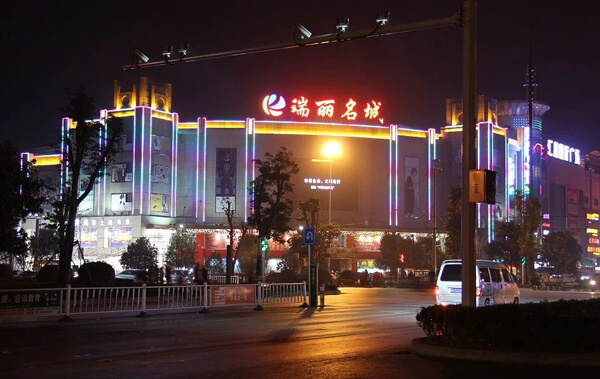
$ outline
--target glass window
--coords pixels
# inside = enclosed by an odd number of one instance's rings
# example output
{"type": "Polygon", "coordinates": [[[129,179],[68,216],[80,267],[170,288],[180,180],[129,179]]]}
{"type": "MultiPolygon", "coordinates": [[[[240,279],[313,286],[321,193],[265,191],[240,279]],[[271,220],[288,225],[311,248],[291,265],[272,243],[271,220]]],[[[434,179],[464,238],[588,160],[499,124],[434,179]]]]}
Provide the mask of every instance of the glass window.
{"type": "Polygon", "coordinates": [[[502,274],[504,278],[504,281],[508,283],[514,283],[514,279],[512,275],[509,273],[507,269],[502,269],[502,274]]]}
{"type": "Polygon", "coordinates": [[[440,278],[441,281],[461,281],[462,264],[449,264],[445,265],[440,278]]]}
{"type": "Polygon", "coordinates": [[[502,281],[501,275],[500,273],[500,269],[491,268],[489,269],[492,281],[493,282],[497,283],[501,283],[502,281]]]}
{"type": "Polygon", "coordinates": [[[481,282],[490,283],[490,275],[488,269],[489,268],[481,268],[479,269],[480,275],[480,280],[481,282]]]}

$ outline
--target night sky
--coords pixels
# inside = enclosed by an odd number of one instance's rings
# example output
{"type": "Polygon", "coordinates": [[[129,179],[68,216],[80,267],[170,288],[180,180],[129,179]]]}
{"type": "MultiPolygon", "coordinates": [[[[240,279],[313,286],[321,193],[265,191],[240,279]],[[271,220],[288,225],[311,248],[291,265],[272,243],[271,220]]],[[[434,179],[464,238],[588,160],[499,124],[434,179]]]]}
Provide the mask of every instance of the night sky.
{"type": "MultiPolygon", "coordinates": [[[[390,10],[392,24],[451,16],[461,2],[456,0],[388,1],[133,1],[53,1],[5,0],[0,10],[0,41],[2,54],[1,137],[24,150],[57,142],[61,116],[67,100],[65,89],[84,84],[89,94],[95,97],[99,108],[112,108],[113,80],[120,80],[125,91],[142,75],[153,81],[173,83],[173,111],[180,113],[180,121],[193,121],[199,116],[215,119],[242,119],[248,116],[260,117],[260,100],[268,93],[279,92],[346,97],[355,96],[379,98],[385,108],[386,122],[421,128],[445,126],[445,98],[462,96],[462,28],[449,28],[244,56],[124,72],[121,66],[130,62],[129,50],[136,46],[153,60],[160,59],[163,46],[190,42],[190,55],[258,46],[292,40],[292,23],[299,22],[317,35],[334,32],[337,17],[350,17],[350,28],[374,27],[377,11],[390,10]]],[[[600,42],[596,16],[591,1],[539,1],[537,30],[530,34],[528,4],[525,0],[479,0],[478,92],[500,100],[525,100],[525,66],[529,59],[529,41],[534,38],[533,56],[538,68],[538,100],[551,106],[544,119],[544,136],[581,149],[583,153],[600,148],[599,124],[600,42]]]]}

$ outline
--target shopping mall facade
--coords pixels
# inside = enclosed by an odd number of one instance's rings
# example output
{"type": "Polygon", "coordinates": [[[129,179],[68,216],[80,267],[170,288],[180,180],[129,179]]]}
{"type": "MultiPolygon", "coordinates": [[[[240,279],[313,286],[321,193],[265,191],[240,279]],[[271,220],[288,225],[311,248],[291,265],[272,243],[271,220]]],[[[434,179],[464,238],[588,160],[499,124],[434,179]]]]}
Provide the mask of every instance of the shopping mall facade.
{"type": "MultiPolygon", "coordinates": [[[[333,220],[344,230],[336,249],[333,269],[374,269],[379,250],[379,239],[384,231],[396,231],[416,236],[430,234],[435,223],[441,232],[450,187],[461,183],[462,106],[460,100],[448,99],[446,106],[446,125],[422,129],[404,127],[389,122],[385,117],[385,109],[392,106],[373,99],[362,99],[353,95],[337,98],[272,93],[256,99],[258,117],[243,117],[237,120],[210,120],[200,116],[194,120],[181,120],[173,110],[171,84],[152,84],[144,77],[138,83],[125,90],[115,81],[113,108],[99,111],[100,122],[110,116],[123,119],[124,133],[120,151],[92,192],[80,206],[77,224],[78,234],[87,260],[104,260],[120,268],[118,260],[125,247],[140,236],[148,237],[163,254],[174,229],[183,226],[196,232],[198,257],[207,256],[214,251],[224,254],[227,240],[227,220],[222,206],[224,197],[234,203],[237,221],[246,221],[251,213],[248,185],[257,175],[254,162],[286,145],[301,170],[293,179],[295,204],[310,197],[320,197],[322,206],[321,221],[333,220]],[[323,147],[330,143],[340,149],[335,157],[323,156],[323,147]]],[[[535,101],[532,129],[528,126],[526,101],[498,101],[479,95],[477,122],[477,168],[497,171],[496,205],[477,205],[477,228],[485,240],[493,240],[495,224],[510,217],[515,191],[537,195],[543,203],[544,231],[571,230],[589,254],[599,254],[598,223],[600,184],[596,171],[583,168],[584,158],[578,150],[555,141],[542,139],[542,117],[549,107],[535,101]]],[[[52,181],[61,179],[61,151],[22,153],[23,159],[33,162],[41,175],[52,181]]],[[[273,267],[286,246],[269,241],[273,267]]],[[[71,119],[63,118],[61,129],[64,138],[74,126],[71,119]]],[[[36,220],[28,220],[25,227],[33,230],[36,220]]],[[[292,229],[303,226],[293,220],[292,229]]]]}

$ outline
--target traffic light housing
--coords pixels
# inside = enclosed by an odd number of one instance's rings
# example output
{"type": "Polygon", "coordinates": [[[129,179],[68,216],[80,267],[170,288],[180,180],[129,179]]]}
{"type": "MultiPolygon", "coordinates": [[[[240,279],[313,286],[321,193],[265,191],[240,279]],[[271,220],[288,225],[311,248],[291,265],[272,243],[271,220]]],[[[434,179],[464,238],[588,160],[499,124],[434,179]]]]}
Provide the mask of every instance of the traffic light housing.
{"type": "Polygon", "coordinates": [[[496,172],[489,170],[470,170],[469,175],[469,203],[481,203],[496,204],[496,172]]]}
{"type": "Polygon", "coordinates": [[[267,238],[263,238],[261,242],[261,250],[262,252],[266,252],[268,249],[268,240],[267,238]]]}
{"type": "Polygon", "coordinates": [[[521,259],[522,266],[523,265],[527,264],[526,263],[526,258],[524,255],[521,259]]]}

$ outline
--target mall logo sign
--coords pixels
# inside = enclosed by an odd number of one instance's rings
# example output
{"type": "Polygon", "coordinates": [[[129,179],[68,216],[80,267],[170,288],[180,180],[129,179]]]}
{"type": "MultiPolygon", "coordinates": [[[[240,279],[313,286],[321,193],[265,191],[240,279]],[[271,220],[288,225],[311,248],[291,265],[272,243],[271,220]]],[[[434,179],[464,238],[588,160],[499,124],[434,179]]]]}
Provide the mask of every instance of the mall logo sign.
{"type": "Polygon", "coordinates": [[[580,150],[563,144],[559,142],[548,139],[547,142],[547,155],[551,157],[575,164],[580,166],[580,150]]]}

